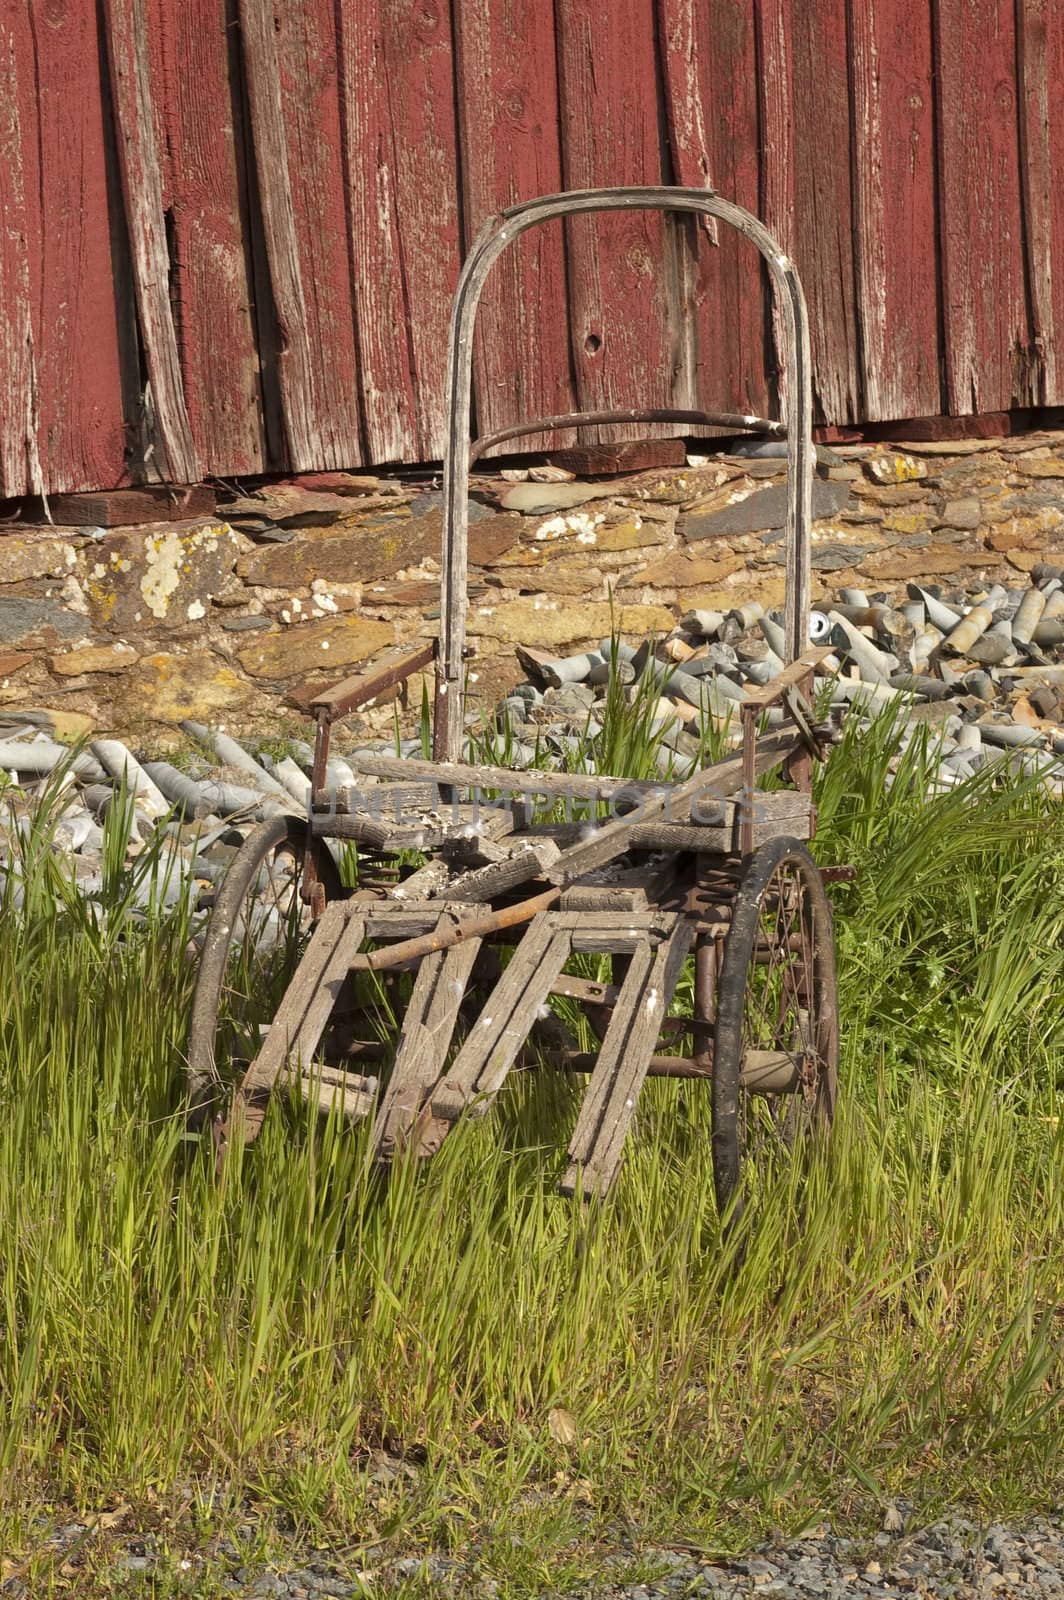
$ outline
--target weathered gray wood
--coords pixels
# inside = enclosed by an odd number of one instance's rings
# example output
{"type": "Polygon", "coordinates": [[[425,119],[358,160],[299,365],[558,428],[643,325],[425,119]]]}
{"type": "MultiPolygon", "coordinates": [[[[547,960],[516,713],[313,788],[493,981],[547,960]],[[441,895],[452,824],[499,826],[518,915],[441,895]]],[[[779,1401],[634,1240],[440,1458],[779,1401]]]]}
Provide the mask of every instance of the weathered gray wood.
{"type": "Polygon", "coordinates": [[[472,838],[464,836],[446,841],[441,849],[448,863],[456,870],[460,868],[471,869],[507,860],[517,847],[512,835],[501,843],[477,836],[472,838]]]}
{"type": "Polygon", "coordinates": [[[563,891],[559,901],[559,909],[586,912],[610,911],[625,912],[646,910],[649,902],[646,890],[640,887],[628,888],[617,885],[590,885],[576,884],[563,891]]]}
{"type": "Polygon", "coordinates": [[[425,957],[420,964],[404,1020],[400,1045],[371,1136],[371,1148],[377,1160],[387,1160],[407,1141],[425,1099],[445,1062],[467,984],[481,944],[474,939],[425,957]]]}
{"type": "Polygon", "coordinates": [[[446,861],[434,857],[407,878],[398,883],[391,892],[394,897],[401,901],[424,900],[439,892],[450,880],[451,873],[446,861]]]}
{"type": "Polygon", "coordinates": [[[374,780],[361,785],[322,789],[313,795],[314,809],[342,814],[368,814],[385,823],[400,824],[409,810],[424,811],[439,803],[439,789],[426,781],[407,782],[393,781],[379,782],[374,780]]]}
{"type": "MultiPolygon", "coordinates": [[[[366,909],[366,936],[376,940],[405,940],[431,931],[439,925],[442,907],[439,901],[431,902],[421,899],[408,905],[392,902],[382,902],[366,909]]],[[[449,918],[460,914],[460,908],[448,903],[447,912],[449,918]]]]}
{"type": "Polygon", "coordinates": [[[311,817],[311,828],[316,836],[352,840],[370,849],[381,850],[394,847],[391,842],[399,831],[395,826],[384,823],[367,814],[339,815],[335,814],[313,813],[311,817]]]}
{"type": "Polygon", "coordinates": [[[630,913],[626,910],[597,912],[591,917],[579,910],[558,911],[554,915],[554,923],[558,928],[581,934],[595,933],[605,938],[646,933],[657,941],[672,929],[673,914],[654,909],[630,913]]]}
{"type": "Polygon", "coordinates": [[[542,914],[533,921],[487,1001],[456,1058],[430,1094],[431,1113],[438,1121],[453,1122],[472,1101],[482,1096],[477,1110],[484,1110],[504,1081],[516,1055],[527,1039],[533,1023],[570,951],[570,935],[557,929],[551,914],[542,914]]]}
{"type": "Polygon", "coordinates": [[[527,843],[517,849],[504,860],[475,869],[456,878],[440,892],[440,898],[450,901],[483,902],[542,876],[545,870],[557,859],[560,852],[556,844],[548,839],[533,843],[527,843]]]}
{"type": "Polygon", "coordinates": [[[633,955],[600,1050],[599,1060],[589,1082],[568,1151],[570,1164],[559,1186],[564,1194],[604,1195],[610,1188],[620,1163],[623,1142],[665,1018],[694,933],[693,924],[678,916],[669,937],[652,953],[648,940],[633,955]]]}
{"type": "Polygon", "coordinates": [[[404,815],[399,822],[380,819],[371,812],[316,812],[311,819],[314,833],[321,837],[352,838],[370,848],[393,851],[405,849],[438,849],[454,839],[480,834],[489,839],[497,839],[513,829],[513,821],[510,812],[476,805],[443,805],[440,809],[404,815]]]}
{"type": "Polygon", "coordinates": [[[555,798],[564,796],[592,800],[609,800],[622,793],[631,792],[633,799],[645,794],[662,792],[672,786],[667,784],[597,775],[591,776],[541,771],[537,769],[518,771],[501,767],[373,755],[356,756],[353,763],[357,771],[386,778],[422,778],[434,782],[442,788],[471,789],[492,789],[513,794],[533,793],[555,798]]]}
{"type": "Polygon", "coordinates": [[[284,1070],[303,1072],[310,1068],[315,1050],[337,1000],[341,986],[366,933],[363,917],[348,914],[344,902],[335,902],[324,912],[306,953],[282,1001],[264,1044],[245,1074],[240,1087],[241,1096],[255,1096],[271,1090],[284,1070]]]}
{"type": "MultiPolygon", "coordinates": [[[[707,828],[671,823],[641,825],[633,831],[630,848],[675,852],[690,851],[711,854],[734,854],[740,851],[740,825],[737,819],[728,828],[707,828]]],[[[753,842],[754,848],[782,835],[804,840],[813,836],[813,820],[811,808],[807,806],[804,811],[781,815],[753,824],[753,842]]]]}
{"type": "Polygon", "coordinates": [[[624,912],[643,911],[677,888],[676,863],[670,856],[661,860],[644,862],[636,866],[612,865],[571,886],[562,893],[559,903],[560,910],[611,911],[624,912]]]}
{"type": "MultiPolygon", "coordinates": [[[[565,850],[547,875],[555,885],[564,886],[611,861],[632,847],[633,828],[664,820],[689,820],[692,806],[703,812],[711,801],[738,793],[743,781],[742,755],[735,755],[702,770],[664,794],[647,797],[633,815],[605,823],[592,837],[565,850]]],[[[755,769],[759,775],[782,763],[795,744],[792,734],[763,739],[756,750],[755,769]]]]}
{"type": "Polygon", "coordinates": [[[350,1072],[344,1073],[316,1063],[312,1071],[299,1077],[298,1086],[302,1097],[310,1103],[314,1103],[322,1114],[327,1114],[337,1108],[347,1121],[359,1120],[371,1113],[376,1102],[378,1079],[350,1072]]]}

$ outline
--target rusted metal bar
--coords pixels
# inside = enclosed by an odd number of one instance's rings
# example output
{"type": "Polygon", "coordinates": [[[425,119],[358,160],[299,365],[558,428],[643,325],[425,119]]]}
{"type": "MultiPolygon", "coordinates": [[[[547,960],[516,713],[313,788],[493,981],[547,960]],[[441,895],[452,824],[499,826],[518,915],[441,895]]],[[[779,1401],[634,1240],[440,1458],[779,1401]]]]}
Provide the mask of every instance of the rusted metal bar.
{"type": "Polygon", "coordinates": [[[462,735],[462,678],[468,604],[468,482],[471,454],[469,431],[473,337],[478,305],[487,276],[502,251],[525,230],[555,218],[607,211],[664,210],[713,216],[729,223],[758,248],[766,262],[784,348],[786,429],[788,452],[788,501],[786,523],[787,589],[785,629],[788,660],[800,654],[807,641],[810,594],[811,491],[814,462],[810,340],[804,298],[797,272],[772,234],[752,214],[706,189],[642,186],[592,189],[542,197],[510,208],[486,220],[463,266],[454,303],[448,343],[447,408],[447,448],[444,466],[444,522],[441,594],[443,623],[437,667],[434,754],[454,760],[460,756],[462,735]]]}
{"type": "Polygon", "coordinates": [[[310,909],[313,916],[319,919],[325,907],[325,892],[317,871],[315,841],[312,824],[314,796],[324,788],[328,763],[331,738],[330,718],[325,710],[318,712],[311,778],[311,796],[308,808],[308,824],[300,886],[300,898],[310,909]]]}
{"type": "Polygon", "coordinates": [[[658,423],[683,422],[701,426],[712,426],[737,432],[748,431],[779,439],[786,438],[786,427],[777,421],[743,414],[692,409],[636,408],[576,412],[554,415],[500,429],[476,439],[470,448],[470,465],[474,464],[487,451],[508,440],[536,433],[588,426],[640,423],[658,423]]]}
{"type": "MultiPolygon", "coordinates": [[[[782,1051],[749,1051],[744,1053],[740,1082],[746,1092],[752,1094],[792,1094],[802,1089],[803,1056],[782,1051]]],[[[713,1075],[711,1043],[708,1049],[694,1057],[653,1054],[646,1073],[647,1077],[710,1080],[713,1075]]],[[[529,1048],[520,1054],[519,1063],[528,1070],[541,1066],[577,1074],[592,1074],[599,1060],[597,1052],[539,1052],[529,1048]]]]}
{"type": "Polygon", "coordinates": [[[446,948],[472,937],[481,938],[527,922],[556,903],[561,891],[554,889],[494,912],[476,917],[458,918],[450,925],[428,934],[402,941],[367,954],[357,956],[352,964],[354,970],[363,969],[381,971],[446,948]]]}

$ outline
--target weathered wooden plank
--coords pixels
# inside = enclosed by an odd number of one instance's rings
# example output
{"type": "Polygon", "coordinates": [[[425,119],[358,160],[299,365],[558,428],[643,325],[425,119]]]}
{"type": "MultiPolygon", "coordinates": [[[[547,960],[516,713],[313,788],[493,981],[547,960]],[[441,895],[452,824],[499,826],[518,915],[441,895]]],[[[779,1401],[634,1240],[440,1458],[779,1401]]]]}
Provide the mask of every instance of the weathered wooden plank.
{"type": "MultiPolygon", "coordinates": [[[[766,360],[767,305],[762,267],[757,251],[730,227],[720,226],[718,248],[700,247],[697,289],[699,324],[697,390],[705,406],[722,404],[744,414],[767,415],[771,406],[766,360]]],[[[704,107],[710,171],[719,193],[761,216],[759,158],[760,142],[755,0],[728,0],[724,3],[696,7],[694,16],[696,64],[704,107]]]]}
{"type": "Polygon", "coordinates": [[[844,422],[860,415],[850,157],[847,32],[848,0],[817,0],[817,4],[792,6],[793,185],[795,214],[792,253],[800,271],[808,306],[813,364],[815,414],[828,423],[844,422]]]}
{"type": "MultiPolygon", "coordinates": [[[[677,330],[670,323],[670,304],[664,264],[663,221],[654,213],[636,212],[574,218],[565,225],[570,305],[570,348],[579,405],[584,409],[681,405],[689,379],[677,330]]],[[[663,155],[659,135],[653,0],[614,0],[605,26],[599,0],[558,0],[555,9],[561,96],[562,162],[566,188],[663,182],[663,155]]],[[[632,436],[631,426],[617,436],[632,436]]],[[[634,427],[645,435],[646,423],[634,427]]]]}
{"type": "Polygon", "coordinates": [[[472,903],[484,902],[521,886],[542,875],[545,869],[556,860],[560,852],[557,845],[548,838],[537,842],[525,841],[503,860],[487,864],[456,877],[441,893],[441,898],[472,903]]]}
{"type": "Polygon", "coordinates": [[[236,89],[238,37],[230,22],[230,0],[147,0],[147,24],[152,48],[152,90],[162,134],[160,146],[173,272],[172,292],[185,397],[196,452],[212,473],[261,472],[267,465],[261,397],[259,360],[252,314],[253,299],[241,101],[236,89]]]}
{"type": "Polygon", "coordinates": [[[416,432],[411,341],[402,265],[402,219],[396,180],[396,145],[403,131],[395,125],[390,98],[388,53],[379,0],[338,6],[338,21],[348,218],[356,308],[361,394],[368,456],[371,461],[408,459],[416,432]]]}
{"type": "Polygon", "coordinates": [[[347,1121],[361,1120],[374,1110],[379,1080],[351,1072],[341,1072],[315,1063],[313,1070],[307,1075],[299,1077],[298,1086],[302,1097],[309,1102],[313,1102],[318,1110],[326,1115],[337,1109],[347,1121]]]}
{"type": "Polygon", "coordinates": [[[361,463],[357,362],[346,222],[335,12],[330,0],[305,0],[300,6],[279,6],[272,0],[240,0],[241,37],[254,144],[256,176],[280,348],[277,361],[289,466],[297,470],[339,468],[361,463]]]}
{"type": "Polygon", "coordinates": [[[37,233],[28,208],[37,186],[27,186],[25,168],[26,139],[35,131],[32,120],[26,128],[23,119],[34,116],[30,42],[23,18],[6,8],[0,15],[0,66],[7,90],[0,100],[0,274],[0,494],[13,495],[40,491],[42,482],[37,443],[38,411],[38,378],[32,319],[28,236],[37,233]]]}
{"type": "Polygon", "coordinates": [[[579,1190],[586,1196],[606,1194],[613,1183],[639,1095],[686,956],[694,936],[693,925],[680,918],[654,954],[646,944],[633,954],[604,1038],[597,1063],[586,1090],[569,1148],[570,1165],[560,1183],[561,1192],[571,1195],[579,1190]]]}
{"type": "Polygon", "coordinates": [[[326,908],[296,973],[281,1002],[266,1039],[255,1060],[249,1066],[240,1086],[240,1094],[247,1099],[271,1090],[283,1070],[305,1072],[311,1068],[313,1056],[354,957],[365,935],[365,921],[342,902],[335,902],[326,908]]]}
{"type": "MultiPolygon", "coordinates": [[[[644,936],[629,956],[627,970],[612,1008],[596,1062],[585,1090],[568,1149],[570,1165],[562,1181],[563,1192],[574,1193],[582,1175],[590,1183],[590,1192],[599,1193],[598,1173],[592,1169],[596,1139],[601,1134],[605,1116],[619,1116],[621,1108],[613,1105],[617,1075],[629,1046],[632,1029],[646,1009],[647,990],[657,954],[644,936]]],[[[665,1011],[654,1008],[654,1035],[649,1048],[652,1053],[665,1011]]]]}
{"type": "Polygon", "coordinates": [[[930,8],[921,0],[854,0],[850,7],[851,155],[854,202],[854,260],[856,273],[858,338],[863,398],[855,417],[873,420],[938,414],[944,403],[939,372],[939,327],[941,304],[936,237],[933,52],[930,8]]]}
{"type": "Polygon", "coordinates": [[[539,1008],[545,1001],[568,956],[571,943],[569,933],[556,931],[548,914],[533,921],[484,1005],[481,1015],[453,1061],[429,1095],[432,1115],[437,1121],[453,1122],[474,1099],[478,1115],[486,1111],[527,1039],[539,1008]]]}
{"type": "Polygon", "coordinates": [[[369,702],[431,663],[435,654],[435,641],[431,641],[413,648],[401,648],[380,658],[366,671],[347,677],[329,688],[316,692],[310,703],[312,710],[317,713],[325,712],[330,720],[347,715],[352,710],[369,702]]]}
{"type": "Polygon", "coordinates": [[[94,492],[59,494],[52,499],[51,510],[55,522],[61,526],[112,527],[140,525],[213,515],[216,508],[216,492],[206,484],[184,486],[146,485],[100,493],[94,492]]]}
{"type": "Polygon", "coordinates": [[[447,328],[461,257],[453,47],[449,6],[438,0],[425,0],[413,7],[404,0],[371,0],[356,4],[338,6],[343,60],[347,179],[368,448],[371,459],[428,460],[442,456],[445,430],[444,391],[447,328]]]}
{"type": "Polygon", "coordinates": [[[444,1068],[461,1005],[481,944],[474,938],[458,946],[426,956],[420,964],[403,1022],[401,1041],[371,1136],[371,1147],[377,1159],[387,1159],[406,1142],[427,1095],[444,1068]]]}
{"type": "MultiPolygon", "coordinates": [[[[710,8],[694,0],[656,0],[655,17],[658,39],[660,89],[668,137],[668,180],[690,187],[711,187],[713,183],[704,98],[700,76],[700,53],[707,46],[710,8]]],[[[722,229],[715,218],[674,218],[664,234],[671,293],[670,323],[680,369],[673,403],[677,405],[711,405],[719,396],[719,389],[703,390],[703,347],[707,330],[700,325],[706,302],[705,257],[714,255],[722,229]]]]}
{"type": "MultiPolygon", "coordinates": [[[[120,483],[126,471],[116,292],[122,269],[112,258],[108,225],[107,176],[98,13],[94,7],[54,0],[39,19],[28,5],[7,7],[9,26],[31,33],[17,80],[5,78],[5,96],[20,100],[26,185],[22,232],[28,251],[38,411],[38,447],[44,485],[51,490],[120,483]]],[[[5,226],[12,227],[17,213],[4,206],[5,226]]],[[[0,294],[0,305],[6,318],[9,301],[0,294]]]]}
{"type": "MultiPolygon", "coordinates": [[[[761,0],[756,7],[756,29],[761,201],[759,215],[789,257],[794,255],[797,238],[797,222],[795,217],[794,128],[793,122],[791,0],[761,0]]],[[[782,397],[784,389],[783,358],[784,342],[778,311],[772,310],[775,353],[772,383],[782,397]]],[[[810,287],[799,262],[807,295],[810,287]]]]}
{"type": "MultiPolygon", "coordinates": [[[[560,190],[562,182],[553,0],[455,0],[454,9],[463,211],[466,238],[471,240],[489,215],[519,201],[560,190]]],[[[504,252],[486,284],[473,351],[477,432],[484,433],[523,421],[577,408],[569,376],[566,279],[561,229],[557,223],[525,233],[504,252]]],[[[519,446],[528,452],[558,443],[557,436],[530,435],[519,446]]]]}
{"type": "Polygon", "coordinates": [[[1024,227],[1034,355],[1038,364],[1032,380],[1041,403],[1051,403],[1061,398],[1060,348],[1064,335],[1064,196],[1061,191],[1059,153],[1064,135],[1064,16],[1055,0],[1017,0],[1018,64],[1020,103],[1020,145],[1024,227]]]}
{"type": "Polygon", "coordinates": [[[122,186],[130,243],[141,338],[151,387],[160,474],[174,483],[193,483],[201,477],[201,467],[190,425],[169,291],[171,266],[150,73],[149,39],[145,0],[104,0],[110,73],[122,186]]]}
{"type": "Polygon", "coordinates": [[[945,363],[949,411],[956,414],[1003,409],[1032,404],[1036,388],[1027,309],[1023,251],[1015,73],[1015,16],[1013,0],[934,0],[934,42],[939,111],[937,127],[940,223],[944,285],[945,363]]]}
{"type": "MultiPolygon", "coordinates": [[[[686,820],[693,805],[737,793],[742,784],[742,756],[735,756],[713,764],[658,797],[648,796],[641,805],[638,812],[606,823],[589,838],[567,848],[548,871],[550,882],[564,886],[605,865],[632,846],[636,827],[664,820],[686,820]]],[[[784,735],[760,740],[755,759],[755,771],[760,774],[780,764],[793,745],[793,737],[784,735]]]]}
{"type": "Polygon", "coordinates": [[[557,773],[535,769],[517,770],[487,765],[439,762],[414,757],[393,757],[368,754],[354,757],[355,768],[360,772],[387,778],[419,777],[446,787],[467,790],[472,788],[497,789],[505,793],[539,795],[555,798],[567,795],[577,798],[608,800],[622,793],[635,796],[667,789],[668,784],[595,775],[557,773]]]}

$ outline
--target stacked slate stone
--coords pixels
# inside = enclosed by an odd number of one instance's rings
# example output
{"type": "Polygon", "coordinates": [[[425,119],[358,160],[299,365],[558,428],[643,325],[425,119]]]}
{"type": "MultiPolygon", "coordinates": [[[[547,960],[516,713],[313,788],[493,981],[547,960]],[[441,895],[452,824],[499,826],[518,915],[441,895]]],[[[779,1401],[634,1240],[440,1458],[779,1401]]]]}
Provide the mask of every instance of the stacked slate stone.
{"type": "MultiPolygon", "coordinates": [[[[811,641],[827,648],[819,663],[818,716],[870,718],[885,706],[896,706],[899,750],[929,724],[936,737],[937,787],[953,786],[995,762],[1042,776],[1047,790],[1064,798],[1064,569],[1041,564],[1023,589],[998,586],[963,594],[912,585],[899,597],[843,588],[831,606],[811,613],[811,641]]],[[[119,802],[131,808],[127,844],[132,859],[160,829],[172,843],[157,871],[139,878],[136,893],[145,904],[177,899],[190,877],[201,882],[203,904],[252,825],[283,812],[305,816],[310,794],[311,746],[291,739],[284,759],[252,754],[231,736],[193,721],[181,725],[200,753],[182,765],[139,758],[117,739],[98,739],[74,751],[54,738],[46,713],[12,712],[0,725],[0,872],[18,879],[19,837],[28,835],[43,796],[51,795],[53,846],[86,896],[101,892],[105,818],[119,802]]],[[[728,612],[690,610],[672,633],[659,641],[603,639],[595,649],[559,659],[529,645],[516,653],[528,677],[498,706],[495,760],[516,769],[544,764],[595,772],[609,693],[640,699],[662,776],[683,778],[705,760],[709,726],[726,741],[739,735],[739,708],[752,688],[767,685],[782,671],[785,648],[782,618],[752,601],[728,612]]],[[[359,753],[396,752],[395,739],[355,747],[357,732],[350,728],[351,749],[330,761],[326,782],[336,790],[363,788],[374,780],[355,775],[359,753]]],[[[400,740],[399,754],[422,754],[419,739],[400,740]]],[[[475,761],[485,742],[470,734],[465,755],[475,761]]],[[[785,715],[775,707],[764,714],[770,724],[785,715]]]]}

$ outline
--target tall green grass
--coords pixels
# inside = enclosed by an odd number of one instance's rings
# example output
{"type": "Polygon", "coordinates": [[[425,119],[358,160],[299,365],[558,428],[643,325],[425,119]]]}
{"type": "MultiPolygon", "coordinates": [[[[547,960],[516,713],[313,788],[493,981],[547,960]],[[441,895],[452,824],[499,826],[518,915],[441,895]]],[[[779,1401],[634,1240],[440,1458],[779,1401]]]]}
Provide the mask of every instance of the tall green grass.
{"type": "Polygon", "coordinates": [[[1059,1094],[1064,1063],[1064,831],[1059,810],[1029,780],[989,778],[927,797],[933,750],[914,743],[885,788],[894,731],[888,719],[846,737],[819,780],[819,859],[856,864],[857,882],[835,888],[844,1030],[841,1109],[828,1156],[780,1172],[741,1261],[721,1234],[713,1205],[708,1094],[698,1083],[649,1083],[616,1196],[586,1214],[553,1194],[579,1089],[555,1077],[517,1077],[489,1117],[460,1126],[433,1163],[382,1179],[365,1164],[365,1131],[316,1120],[299,1105],[273,1107],[259,1142],[214,1179],[209,1151],[184,1135],[181,1053],[193,977],[188,900],[137,913],[129,874],[157,871],[144,856],[126,866],[121,807],[114,811],[100,903],[71,894],[49,846],[49,806],[23,845],[21,906],[8,879],[0,952],[0,1532],[48,1495],[91,1508],[117,1493],[141,1506],[163,1497],[200,1530],[242,1496],[350,1545],[476,1547],[514,1592],[540,1593],[549,1576],[593,1569],[595,1543],[620,1537],[730,1548],[772,1524],[794,1529],[830,1513],[870,1522],[886,1498],[904,1495],[928,1515],[957,1500],[1005,1514],[1059,1495],[1064,1176],[1059,1094]]]}

